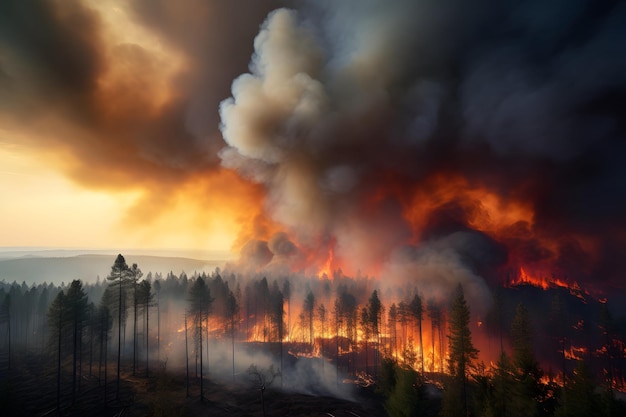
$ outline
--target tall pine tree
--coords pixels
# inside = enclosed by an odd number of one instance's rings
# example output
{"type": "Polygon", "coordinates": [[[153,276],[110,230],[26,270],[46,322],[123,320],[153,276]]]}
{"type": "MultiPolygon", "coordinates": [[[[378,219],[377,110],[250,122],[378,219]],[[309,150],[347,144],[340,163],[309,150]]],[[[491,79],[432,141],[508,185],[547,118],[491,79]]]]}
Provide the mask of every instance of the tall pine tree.
{"type": "Polygon", "coordinates": [[[116,400],[119,401],[120,374],[121,356],[122,328],[122,322],[123,306],[124,302],[123,298],[124,292],[124,288],[130,280],[131,271],[122,255],[119,253],[116,259],[107,278],[108,281],[117,288],[117,293],[118,297],[117,301],[118,323],[118,341],[117,364],[116,396],[116,400]]]}
{"type": "Polygon", "coordinates": [[[477,357],[478,351],[473,345],[469,326],[470,320],[470,312],[466,302],[461,284],[458,284],[451,306],[449,325],[449,357],[448,362],[450,377],[444,392],[442,411],[443,416],[455,417],[468,416],[468,373],[477,357]]]}

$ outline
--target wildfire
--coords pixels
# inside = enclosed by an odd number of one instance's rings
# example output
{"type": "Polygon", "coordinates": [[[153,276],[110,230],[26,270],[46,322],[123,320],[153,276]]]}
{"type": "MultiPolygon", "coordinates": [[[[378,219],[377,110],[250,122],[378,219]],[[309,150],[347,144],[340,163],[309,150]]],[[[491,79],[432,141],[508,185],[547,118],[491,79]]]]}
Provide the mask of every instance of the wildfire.
{"type": "Polygon", "coordinates": [[[327,259],[325,263],[322,267],[317,276],[321,279],[326,277],[327,278],[332,278],[333,265],[334,255],[334,251],[332,246],[331,244],[328,251],[328,255],[327,259]]]}
{"type": "Polygon", "coordinates": [[[520,267],[518,276],[512,279],[508,284],[508,286],[529,285],[547,290],[551,288],[558,288],[556,287],[566,288],[572,290],[576,290],[580,291],[580,287],[575,283],[571,285],[564,281],[558,278],[552,277],[551,278],[534,276],[526,272],[523,267],[520,267]]]}
{"type": "Polygon", "coordinates": [[[572,346],[568,349],[564,350],[563,354],[566,359],[571,360],[583,360],[585,355],[587,354],[588,350],[586,347],[580,347],[572,346]]]}

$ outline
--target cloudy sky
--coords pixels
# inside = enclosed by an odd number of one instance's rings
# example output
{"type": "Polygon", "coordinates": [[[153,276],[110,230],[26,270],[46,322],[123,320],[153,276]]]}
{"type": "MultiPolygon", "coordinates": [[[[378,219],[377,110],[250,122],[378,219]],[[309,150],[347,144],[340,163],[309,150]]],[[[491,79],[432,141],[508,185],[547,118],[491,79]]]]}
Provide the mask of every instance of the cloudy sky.
{"type": "Polygon", "coordinates": [[[401,276],[446,265],[462,265],[464,274],[485,276],[504,267],[585,280],[615,281],[625,255],[626,185],[626,53],[626,5],[618,1],[442,1],[219,1],[201,0],[69,1],[3,0],[0,11],[0,246],[109,247],[235,249],[252,263],[293,268],[309,263],[350,271],[367,270],[401,276]]]}

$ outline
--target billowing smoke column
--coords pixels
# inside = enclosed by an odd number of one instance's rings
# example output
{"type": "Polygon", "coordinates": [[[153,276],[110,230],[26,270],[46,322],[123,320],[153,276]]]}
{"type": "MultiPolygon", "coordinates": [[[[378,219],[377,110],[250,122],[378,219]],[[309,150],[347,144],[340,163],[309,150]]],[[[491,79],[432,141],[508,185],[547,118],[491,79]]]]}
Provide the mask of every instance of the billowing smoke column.
{"type": "Polygon", "coordinates": [[[320,273],[342,268],[345,273],[377,275],[387,282],[437,279],[467,282],[480,293],[485,280],[505,280],[523,272],[530,277],[552,277],[605,288],[620,285],[626,239],[623,227],[626,208],[625,121],[626,60],[622,51],[626,36],[626,6],[620,1],[496,1],[356,0],[340,1],[216,0],[107,2],[10,0],[0,3],[0,122],[4,142],[26,142],[31,148],[47,150],[49,158],[71,178],[87,188],[139,191],[141,196],[130,208],[123,233],[143,225],[145,230],[185,228],[199,234],[212,230],[211,224],[228,221],[230,234],[240,223],[241,235],[236,245],[255,268],[320,273]]]}
{"type": "Polygon", "coordinates": [[[311,264],[354,274],[359,270],[377,275],[387,282],[414,280],[443,292],[460,281],[473,296],[483,297],[487,281],[517,274],[523,266],[525,273],[616,285],[626,236],[623,230],[626,196],[625,133],[626,59],[620,51],[626,36],[626,5],[618,2],[505,2],[347,1],[314,1],[297,11],[285,9],[274,10],[267,18],[255,40],[250,70],[232,83],[232,97],[220,104],[221,129],[228,146],[220,152],[222,165],[266,187],[265,212],[282,233],[267,229],[243,248],[244,260],[254,260],[257,266],[282,264],[298,271],[311,264]]]}

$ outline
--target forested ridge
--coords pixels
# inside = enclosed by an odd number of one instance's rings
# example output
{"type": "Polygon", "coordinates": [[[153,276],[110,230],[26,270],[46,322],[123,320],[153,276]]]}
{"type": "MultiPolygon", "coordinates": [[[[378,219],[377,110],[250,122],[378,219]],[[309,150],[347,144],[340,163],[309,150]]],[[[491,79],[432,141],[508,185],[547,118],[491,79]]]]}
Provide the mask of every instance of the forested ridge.
{"type": "MultiPolygon", "coordinates": [[[[261,398],[268,385],[292,391],[351,398],[353,389],[371,390],[390,416],[442,415],[447,416],[623,416],[626,408],[622,401],[624,356],[622,328],[612,317],[605,301],[581,304],[586,310],[597,309],[592,323],[581,323],[570,300],[557,293],[552,299],[547,320],[541,323],[522,301],[510,307],[510,299],[495,291],[493,305],[480,325],[499,350],[497,360],[488,363],[476,345],[476,328],[461,284],[448,299],[426,299],[418,287],[384,291],[372,277],[344,277],[339,271],[331,278],[283,276],[277,278],[217,269],[211,272],[144,274],[139,264],[128,264],[121,254],[113,262],[108,277],[91,284],[76,279],[62,285],[45,284],[30,285],[0,281],[0,354],[2,373],[2,408],[37,414],[49,410],[79,410],[87,395],[97,397],[90,404],[103,408],[128,407],[133,401],[131,381],[168,381],[182,390],[180,398],[197,397],[201,403],[210,403],[211,383],[233,384],[261,382],[261,398]],[[32,372],[47,383],[39,386],[43,404],[19,404],[23,397],[15,393],[11,376],[28,369],[28,360],[40,363],[32,372]],[[575,326],[582,327],[585,347],[579,345],[581,338],[575,326]],[[545,359],[556,358],[545,367],[545,359]]],[[[153,414],[166,407],[152,402],[148,408],[153,414]]]]}

